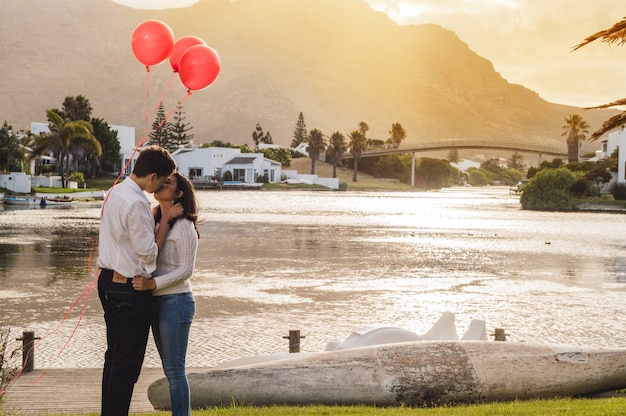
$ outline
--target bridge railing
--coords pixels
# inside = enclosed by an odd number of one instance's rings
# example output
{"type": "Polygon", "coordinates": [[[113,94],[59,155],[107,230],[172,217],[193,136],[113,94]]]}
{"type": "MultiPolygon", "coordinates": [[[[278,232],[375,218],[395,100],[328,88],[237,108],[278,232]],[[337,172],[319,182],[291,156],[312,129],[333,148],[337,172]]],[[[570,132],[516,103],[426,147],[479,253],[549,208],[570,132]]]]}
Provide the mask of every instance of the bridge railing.
{"type": "MultiPolygon", "coordinates": [[[[420,152],[441,150],[460,149],[495,149],[540,154],[561,157],[567,157],[567,151],[566,146],[560,147],[534,144],[530,143],[513,143],[510,141],[501,140],[467,139],[454,138],[452,139],[441,139],[429,141],[415,141],[402,143],[396,146],[392,145],[378,146],[369,149],[362,153],[362,157],[369,157],[394,154],[420,152]]],[[[348,152],[343,155],[344,159],[353,158],[352,154],[348,152]]]]}

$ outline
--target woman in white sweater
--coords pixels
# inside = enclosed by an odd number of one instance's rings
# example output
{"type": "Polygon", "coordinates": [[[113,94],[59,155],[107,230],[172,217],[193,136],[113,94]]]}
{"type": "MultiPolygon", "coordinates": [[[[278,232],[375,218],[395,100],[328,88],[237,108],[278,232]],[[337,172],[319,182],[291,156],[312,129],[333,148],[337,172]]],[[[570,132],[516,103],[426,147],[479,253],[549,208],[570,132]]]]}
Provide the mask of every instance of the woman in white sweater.
{"type": "Polygon", "coordinates": [[[190,328],[195,311],[195,302],[192,292],[190,279],[194,270],[199,235],[196,225],[198,208],[193,185],[186,177],[177,172],[169,177],[167,181],[153,196],[160,204],[153,209],[157,229],[163,212],[172,205],[180,203],[183,209],[183,215],[170,221],[171,228],[167,236],[164,247],[160,250],[153,279],[146,279],[145,285],[153,291],[153,312],[152,329],[155,342],[162,361],[164,372],[169,384],[172,412],[172,416],[190,416],[191,412],[189,387],[185,369],[186,354],[190,328]]]}

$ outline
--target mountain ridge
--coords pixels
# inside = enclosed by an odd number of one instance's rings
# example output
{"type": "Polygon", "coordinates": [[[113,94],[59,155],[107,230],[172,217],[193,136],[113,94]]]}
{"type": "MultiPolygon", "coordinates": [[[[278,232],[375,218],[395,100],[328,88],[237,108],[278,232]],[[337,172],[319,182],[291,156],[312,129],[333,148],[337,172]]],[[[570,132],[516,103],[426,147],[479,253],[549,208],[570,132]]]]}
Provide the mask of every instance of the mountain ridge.
{"type": "Polygon", "coordinates": [[[189,8],[147,11],[129,8],[106,0],[93,0],[78,6],[71,0],[49,2],[0,0],[2,30],[0,44],[5,59],[0,64],[1,117],[18,129],[29,129],[30,121],[45,121],[45,109],[59,107],[66,96],[83,95],[91,101],[94,115],[114,124],[135,126],[138,140],[149,131],[154,117],[152,111],[161,96],[168,114],[182,100],[187,121],[193,126],[194,141],[198,144],[217,140],[252,144],[251,136],[257,122],[271,134],[276,144],[290,145],[298,114],[302,111],[308,129],[318,128],[328,135],[337,130],[347,134],[363,120],[371,127],[367,137],[385,140],[392,123],[400,122],[407,132],[407,140],[468,137],[490,140],[526,140],[566,146],[561,134],[565,116],[578,111],[594,129],[615,112],[611,110],[581,112],[580,108],[550,103],[526,87],[510,83],[497,72],[490,61],[476,54],[453,32],[435,24],[399,26],[382,13],[372,10],[363,0],[265,0],[201,0],[189,8]],[[147,19],[160,19],[171,27],[176,38],[195,34],[219,52],[223,68],[216,82],[205,90],[188,93],[166,62],[148,70],[133,57],[130,42],[135,26],[147,19]]]}

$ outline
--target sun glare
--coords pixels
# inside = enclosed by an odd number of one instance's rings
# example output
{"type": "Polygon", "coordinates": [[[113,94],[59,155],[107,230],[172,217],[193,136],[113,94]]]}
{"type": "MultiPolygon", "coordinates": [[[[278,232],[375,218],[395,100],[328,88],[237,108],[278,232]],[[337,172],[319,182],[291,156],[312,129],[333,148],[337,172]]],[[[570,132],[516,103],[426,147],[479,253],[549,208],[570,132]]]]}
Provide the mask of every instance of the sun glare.
{"type": "Polygon", "coordinates": [[[137,9],[161,9],[182,8],[191,6],[197,3],[200,0],[111,0],[114,2],[119,4],[137,9]]]}
{"type": "Polygon", "coordinates": [[[393,2],[374,0],[367,0],[371,8],[377,11],[385,13],[389,18],[397,22],[405,21],[417,18],[424,13],[425,7],[420,1],[420,3],[408,1],[393,2]]]}

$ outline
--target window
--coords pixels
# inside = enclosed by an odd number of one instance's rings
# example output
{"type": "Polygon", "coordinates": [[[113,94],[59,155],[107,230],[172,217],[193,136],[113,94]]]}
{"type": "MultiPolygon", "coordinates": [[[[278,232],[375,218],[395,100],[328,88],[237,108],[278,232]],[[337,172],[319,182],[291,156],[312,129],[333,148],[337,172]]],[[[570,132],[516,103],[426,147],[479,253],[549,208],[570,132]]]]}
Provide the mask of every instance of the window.
{"type": "Polygon", "coordinates": [[[191,178],[204,176],[203,175],[202,171],[203,169],[201,168],[189,168],[189,175],[187,175],[191,178]]]}
{"type": "Polygon", "coordinates": [[[133,165],[129,159],[125,159],[124,161],[125,165],[125,172],[123,172],[127,175],[129,175],[132,173],[133,165]]]}
{"type": "Polygon", "coordinates": [[[233,180],[245,182],[245,169],[233,169],[233,180]]]}

